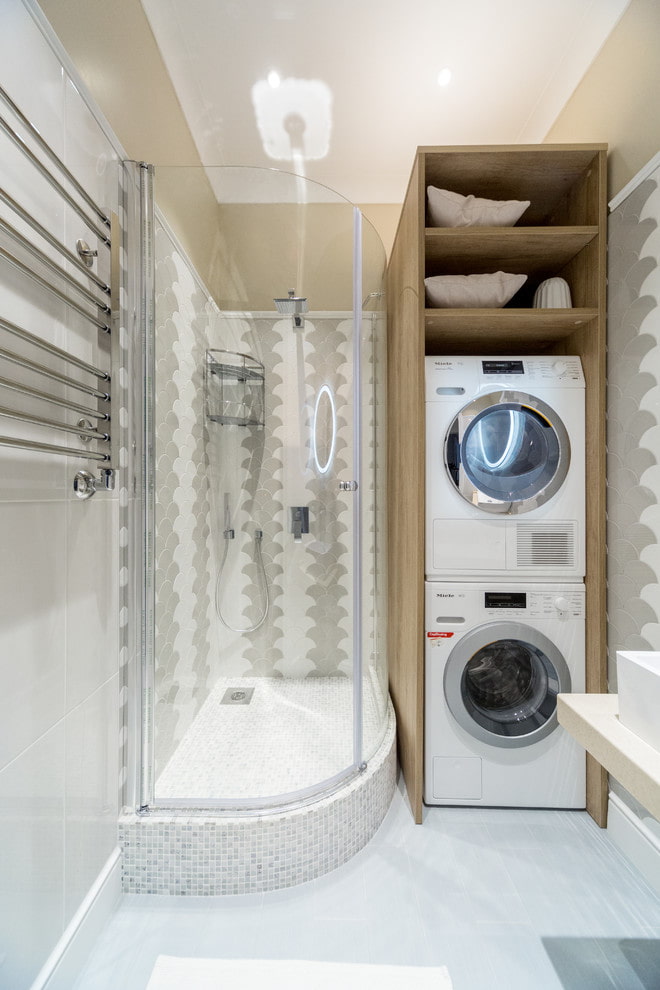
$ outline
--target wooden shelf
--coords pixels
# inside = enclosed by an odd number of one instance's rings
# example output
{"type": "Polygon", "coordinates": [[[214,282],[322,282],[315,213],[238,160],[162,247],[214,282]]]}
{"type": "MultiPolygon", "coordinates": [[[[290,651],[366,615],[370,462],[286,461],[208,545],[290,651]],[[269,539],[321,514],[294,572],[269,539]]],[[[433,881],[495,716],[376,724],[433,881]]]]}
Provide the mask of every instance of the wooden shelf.
{"type": "Polygon", "coordinates": [[[600,151],[605,152],[606,145],[521,145],[517,146],[456,146],[452,148],[420,147],[417,153],[424,162],[424,185],[432,185],[463,194],[499,200],[515,199],[531,201],[518,225],[533,225],[568,222],[577,223],[599,223],[597,202],[593,199],[578,202],[574,195],[586,178],[589,184],[596,154],[600,151]],[[570,220],[563,219],[572,212],[570,220]]]}
{"type": "Polygon", "coordinates": [[[594,226],[570,227],[515,227],[425,228],[426,276],[445,274],[485,273],[500,270],[513,273],[527,274],[531,278],[543,278],[555,275],[598,235],[598,228],[594,226]]]}
{"type": "Polygon", "coordinates": [[[588,308],[558,309],[472,309],[425,309],[426,354],[453,353],[482,353],[486,351],[506,353],[525,353],[531,349],[548,347],[555,342],[562,340],[598,317],[598,310],[588,308]]]}

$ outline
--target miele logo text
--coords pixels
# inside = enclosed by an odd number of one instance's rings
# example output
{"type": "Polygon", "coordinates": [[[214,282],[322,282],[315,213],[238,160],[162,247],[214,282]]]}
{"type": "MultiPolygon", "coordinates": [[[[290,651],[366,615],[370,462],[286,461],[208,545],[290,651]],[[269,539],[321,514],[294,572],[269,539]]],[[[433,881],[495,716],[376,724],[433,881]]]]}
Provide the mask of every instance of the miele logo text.
{"type": "Polygon", "coordinates": [[[436,597],[441,598],[454,598],[455,596],[454,594],[448,593],[436,593],[436,597]]]}

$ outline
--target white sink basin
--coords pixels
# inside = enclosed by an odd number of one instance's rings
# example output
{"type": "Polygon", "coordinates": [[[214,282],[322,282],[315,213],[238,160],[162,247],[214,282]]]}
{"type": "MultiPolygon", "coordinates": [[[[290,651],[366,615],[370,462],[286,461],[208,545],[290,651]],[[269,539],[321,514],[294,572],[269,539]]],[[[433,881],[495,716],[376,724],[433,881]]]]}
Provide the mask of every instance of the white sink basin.
{"type": "Polygon", "coordinates": [[[617,672],[619,711],[620,723],[660,752],[660,652],[617,652],[617,672]]]}

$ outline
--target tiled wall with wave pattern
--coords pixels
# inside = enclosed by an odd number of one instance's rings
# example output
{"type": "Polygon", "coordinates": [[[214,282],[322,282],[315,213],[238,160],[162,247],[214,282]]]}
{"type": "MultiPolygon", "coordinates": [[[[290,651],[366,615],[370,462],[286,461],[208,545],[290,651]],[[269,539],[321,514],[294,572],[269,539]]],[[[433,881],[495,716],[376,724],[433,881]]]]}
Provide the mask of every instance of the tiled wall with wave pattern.
{"type": "Polygon", "coordinates": [[[608,624],[610,689],[616,691],[616,650],[660,650],[660,266],[660,174],[658,170],[645,180],[612,212],[609,221],[608,306],[608,624]]]}
{"type": "MultiPolygon", "coordinates": [[[[612,212],[609,219],[608,254],[608,604],[609,688],[616,692],[616,650],[660,650],[660,263],[660,168],[650,173],[612,212]]],[[[660,827],[650,814],[611,776],[610,788],[660,840],[660,827]]]]}

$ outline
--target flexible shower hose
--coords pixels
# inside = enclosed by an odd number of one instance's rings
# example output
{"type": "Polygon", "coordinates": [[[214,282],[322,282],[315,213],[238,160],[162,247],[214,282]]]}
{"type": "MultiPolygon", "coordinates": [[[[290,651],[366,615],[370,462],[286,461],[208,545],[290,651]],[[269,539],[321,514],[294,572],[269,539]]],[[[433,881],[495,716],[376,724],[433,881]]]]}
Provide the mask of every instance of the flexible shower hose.
{"type": "Polygon", "coordinates": [[[233,626],[223,617],[220,601],[220,589],[228,553],[229,544],[233,536],[233,530],[224,530],[225,545],[222,558],[216,579],[215,592],[215,608],[217,616],[224,627],[239,634],[255,632],[264,622],[269,612],[269,595],[268,584],[263,559],[261,546],[263,538],[263,530],[255,529],[255,538],[257,566],[263,589],[264,605],[262,615],[255,624],[242,628],[233,626]]]}

